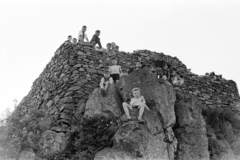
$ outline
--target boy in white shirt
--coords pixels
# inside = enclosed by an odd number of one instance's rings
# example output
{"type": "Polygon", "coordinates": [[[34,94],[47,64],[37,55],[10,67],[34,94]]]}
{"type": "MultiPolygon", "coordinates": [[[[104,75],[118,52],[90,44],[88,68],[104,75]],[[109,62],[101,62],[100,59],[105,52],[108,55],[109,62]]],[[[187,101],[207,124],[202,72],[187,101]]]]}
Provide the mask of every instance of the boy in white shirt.
{"type": "Polygon", "coordinates": [[[113,65],[109,67],[110,77],[112,77],[113,81],[116,83],[118,83],[120,78],[120,75],[122,72],[121,66],[117,65],[117,60],[115,59],[113,59],[112,62],[113,65]]]}
{"type": "Polygon", "coordinates": [[[146,104],[144,97],[142,96],[140,92],[140,88],[133,88],[132,91],[134,97],[132,99],[131,97],[130,105],[125,102],[123,102],[123,108],[128,119],[129,120],[131,120],[131,117],[129,113],[129,109],[131,109],[131,110],[135,108],[140,109],[139,112],[138,120],[141,121],[143,121],[142,118],[143,113],[145,108],[149,110],[149,109],[146,104]]]}
{"type": "Polygon", "coordinates": [[[83,25],[82,30],[80,30],[78,35],[78,39],[80,42],[84,42],[85,38],[87,41],[88,42],[89,42],[86,32],[87,28],[88,27],[84,26],[83,25]]]}

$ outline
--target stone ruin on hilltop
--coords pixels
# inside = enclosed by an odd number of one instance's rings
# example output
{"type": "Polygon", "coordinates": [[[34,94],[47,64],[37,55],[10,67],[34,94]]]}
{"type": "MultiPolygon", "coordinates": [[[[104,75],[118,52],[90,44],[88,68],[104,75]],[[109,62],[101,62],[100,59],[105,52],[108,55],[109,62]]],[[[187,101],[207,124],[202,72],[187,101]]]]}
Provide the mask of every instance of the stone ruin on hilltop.
{"type": "Polygon", "coordinates": [[[111,57],[104,53],[100,53],[89,48],[83,47],[78,44],[70,44],[64,43],[57,50],[54,56],[40,75],[33,83],[31,90],[18,106],[15,112],[19,112],[20,120],[12,123],[18,123],[32,121],[21,128],[20,125],[11,136],[12,144],[21,141],[19,135],[23,136],[28,145],[16,147],[20,153],[20,159],[30,155],[34,158],[42,159],[68,158],[98,159],[132,159],[137,158],[141,159],[186,160],[202,160],[235,159],[240,158],[240,123],[239,109],[236,104],[240,99],[236,83],[231,80],[221,79],[215,82],[209,76],[199,76],[190,72],[187,68],[178,58],[146,50],[140,50],[131,54],[122,52],[115,56],[125,72],[138,61],[143,61],[147,66],[151,66],[156,60],[165,60],[170,65],[174,66],[186,81],[183,86],[170,86],[163,84],[159,84],[155,76],[149,74],[147,67],[122,77],[118,85],[110,87],[106,97],[102,97],[98,88],[103,73],[111,63],[107,59],[111,57]],[[123,101],[130,97],[131,89],[136,86],[140,87],[150,109],[144,113],[145,125],[134,122],[122,123],[122,119],[126,118],[121,105],[123,101]],[[35,116],[38,110],[41,111],[41,116],[35,116]]]}

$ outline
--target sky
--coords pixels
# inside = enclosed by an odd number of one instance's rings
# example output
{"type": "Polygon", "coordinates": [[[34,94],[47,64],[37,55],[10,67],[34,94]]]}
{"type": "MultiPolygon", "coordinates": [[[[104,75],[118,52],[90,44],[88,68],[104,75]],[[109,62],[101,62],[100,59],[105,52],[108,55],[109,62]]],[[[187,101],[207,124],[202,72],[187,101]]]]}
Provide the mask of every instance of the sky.
{"type": "Polygon", "coordinates": [[[162,52],[168,55],[177,57],[195,73],[200,75],[214,71],[218,74],[222,74],[224,78],[233,80],[237,83],[239,89],[240,81],[239,67],[240,41],[240,0],[234,0],[156,0],[89,0],[87,1],[79,0],[0,0],[0,113],[4,111],[7,107],[11,107],[14,99],[21,101],[23,97],[27,95],[31,88],[33,81],[38,77],[52,57],[59,46],[66,40],[69,34],[76,38],[82,26],[86,24],[88,37],[90,39],[96,30],[101,30],[100,36],[103,47],[109,42],[114,42],[119,46],[121,50],[128,52],[139,49],[147,49],[153,51],[162,52]]]}

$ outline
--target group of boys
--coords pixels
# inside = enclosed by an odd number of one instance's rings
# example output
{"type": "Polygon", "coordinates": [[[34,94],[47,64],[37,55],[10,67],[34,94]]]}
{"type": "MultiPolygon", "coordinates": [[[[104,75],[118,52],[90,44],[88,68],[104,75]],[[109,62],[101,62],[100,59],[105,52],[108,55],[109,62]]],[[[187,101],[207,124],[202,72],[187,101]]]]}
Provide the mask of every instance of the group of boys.
{"type": "MultiPolygon", "coordinates": [[[[138,120],[143,123],[142,116],[145,108],[149,110],[149,109],[146,104],[146,102],[143,96],[141,95],[140,88],[133,88],[132,92],[133,96],[130,101],[129,103],[125,102],[123,102],[123,108],[125,113],[127,117],[127,121],[131,121],[132,119],[128,110],[139,109],[139,113],[138,120]]],[[[162,63],[162,66],[155,66],[156,68],[155,70],[151,70],[153,74],[155,74],[159,80],[163,80],[165,84],[172,85],[170,84],[177,85],[181,85],[184,83],[184,79],[178,74],[177,73],[175,69],[170,70],[167,63],[162,63]]],[[[122,73],[122,71],[121,66],[117,65],[117,60],[113,58],[112,63],[113,65],[109,67],[109,69],[104,73],[104,77],[101,80],[100,85],[103,95],[105,95],[108,88],[109,84],[115,83],[119,83],[118,82],[122,73]]],[[[135,67],[133,67],[128,71],[128,75],[129,74],[135,70],[141,69],[142,68],[146,66],[141,62],[137,62],[135,67]]]]}
{"type": "MultiPolygon", "coordinates": [[[[142,117],[143,113],[145,108],[149,110],[149,109],[146,104],[146,102],[144,98],[141,94],[140,92],[140,88],[133,88],[132,92],[133,94],[133,98],[131,98],[129,105],[127,102],[123,102],[123,108],[127,117],[127,121],[131,121],[132,119],[128,110],[139,109],[139,112],[138,121],[143,122],[142,117]]],[[[102,94],[105,95],[108,88],[112,83],[118,83],[120,79],[121,73],[122,75],[122,70],[120,65],[117,65],[117,60],[113,58],[112,63],[113,65],[108,67],[110,68],[104,73],[104,78],[103,76],[100,82],[100,86],[102,94]]]]}
{"type": "Polygon", "coordinates": [[[84,25],[80,31],[79,30],[78,37],[78,41],[76,38],[72,38],[71,34],[70,36],[69,34],[67,42],[70,43],[76,44],[78,43],[83,46],[87,46],[92,47],[96,50],[102,52],[108,53],[110,55],[114,55],[119,52],[119,46],[117,46],[114,42],[106,44],[106,49],[101,47],[103,46],[102,45],[99,37],[100,35],[100,30],[96,30],[95,33],[92,38],[90,42],[86,33],[87,27],[85,26],[84,25]],[[97,44],[98,46],[98,47],[96,46],[97,44]]]}
{"type": "Polygon", "coordinates": [[[176,72],[176,69],[170,69],[167,63],[163,62],[160,66],[158,65],[157,64],[156,69],[152,69],[152,73],[157,75],[158,79],[163,80],[166,84],[171,85],[171,84],[176,85],[182,85],[184,83],[184,79],[181,75],[176,72]]]}
{"type": "Polygon", "coordinates": [[[111,43],[107,43],[106,48],[108,48],[104,51],[110,55],[114,55],[119,52],[119,46],[118,46],[113,42],[111,43]]]}

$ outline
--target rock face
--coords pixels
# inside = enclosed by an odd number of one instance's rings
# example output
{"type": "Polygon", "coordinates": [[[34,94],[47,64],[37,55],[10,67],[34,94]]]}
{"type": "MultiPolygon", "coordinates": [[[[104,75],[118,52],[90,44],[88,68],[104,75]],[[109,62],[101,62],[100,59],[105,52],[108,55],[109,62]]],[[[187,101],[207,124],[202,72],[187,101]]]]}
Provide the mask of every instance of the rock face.
{"type": "Polygon", "coordinates": [[[64,150],[67,144],[68,137],[64,136],[66,135],[62,133],[57,133],[53,131],[47,130],[42,135],[42,137],[39,143],[41,149],[43,153],[48,154],[52,154],[57,153],[64,150]]]}
{"type": "Polygon", "coordinates": [[[144,159],[160,159],[164,160],[174,159],[174,155],[177,143],[177,142],[171,127],[174,125],[176,119],[174,109],[175,97],[175,93],[172,87],[164,84],[160,84],[157,77],[149,74],[149,70],[147,68],[134,71],[129,75],[122,78],[119,83],[118,86],[124,101],[131,97],[132,97],[131,92],[134,87],[140,87],[141,93],[145,98],[150,110],[144,110],[143,120],[145,120],[146,124],[141,124],[135,121],[132,121],[122,125],[118,130],[113,139],[114,143],[113,148],[109,148],[110,154],[105,151],[101,151],[96,155],[95,159],[111,159],[111,157],[116,157],[114,159],[131,159],[131,157],[136,157],[144,159]],[[120,151],[126,155],[125,158],[121,156],[119,157],[113,156],[120,151]]]}
{"type": "Polygon", "coordinates": [[[196,99],[181,92],[178,92],[177,96],[177,100],[175,106],[175,110],[177,118],[177,122],[176,127],[174,131],[179,143],[178,144],[178,148],[176,158],[178,160],[209,160],[210,156],[208,150],[208,140],[206,132],[206,124],[204,119],[201,113],[202,113],[202,105],[198,103],[196,99]]]}
{"type": "MultiPolygon", "coordinates": [[[[223,78],[214,80],[209,76],[199,76],[190,72],[187,68],[178,58],[146,50],[142,50],[134,51],[133,54],[122,52],[113,57],[105,53],[101,53],[90,48],[82,46],[78,44],[71,44],[64,42],[57,50],[54,56],[37,79],[33,83],[31,90],[23,99],[16,110],[21,116],[12,123],[22,122],[26,115],[35,115],[28,113],[36,110],[40,110],[44,112],[44,116],[35,123],[28,123],[21,125],[10,136],[14,140],[21,139],[21,135],[31,135],[31,138],[37,137],[41,137],[48,132],[52,135],[58,135],[55,137],[50,135],[50,140],[45,139],[35,143],[46,148],[37,148],[49,154],[59,150],[61,152],[66,150],[66,143],[69,143],[69,135],[78,131],[77,139],[79,140],[77,147],[82,154],[87,152],[87,150],[92,150],[87,154],[93,156],[97,152],[96,159],[101,159],[100,155],[104,158],[120,159],[149,158],[168,159],[193,157],[195,153],[195,159],[210,159],[226,157],[231,158],[234,153],[238,158],[240,154],[239,147],[239,127],[239,114],[234,114],[224,115],[224,110],[231,107],[236,101],[240,101],[238,90],[235,82],[231,80],[227,80],[223,78]],[[131,97],[131,91],[133,87],[140,87],[150,109],[150,111],[146,110],[143,116],[146,124],[129,124],[121,127],[121,122],[125,117],[121,103],[131,97]],[[106,96],[102,96],[98,88],[100,80],[104,72],[111,63],[111,58],[116,58],[123,71],[126,72],[140,60],[146,65],[145,69],[137,70],[126,76],[123,76],[117,86],[110,86],[106,96]],[[170,86],[158,81],[157,77],[149,74],[149,69],[157,67],[164,61],[169,65],[170,70],[176,69],[177,72],[184,77],[184,85],[180,86],[170,86]],[[207,113],[210,113],[210,109],[219,110],[223,109],[223,112],[217,116],[216,123],[218,127],[212,125],[210,115],[203,114],[206,122],[207,134],[207,140],[204,122],[200,107],[207,113]],[[184,91],[184,95],[191,95],[197,99],[192,99],[184,98],[176,102],[175,89],[184,91]],[[126,146],[127,142],[131,142],[128,147],[136,146],[135,151],[131,153],[121,148],[121,146],[126,146]],[[96,135],[98,144],[86,140],[96,135]],[[225,148],[227,154],[220,154],[219,148],[225,148]],[[32,133],[21,133],[31,126],[32,133]],[[155,145],[156,149],[150,149],[149,142],[155,145]],[[128,130],[133,136],[127,136],[123,135],[128,130]],[[135,137],[138,139],[142,133],[144,138],[136,142],[135,137]],[[53,149],[44,150],[52,145],[56,146],[53,149]],[[60,134],[61,140],[56,139],[60,134]],[[224,117],[224,121],[221,121],[221,117],[224,117]],[[99,129],[96,125],[103,127],[99,129]],[[81,139],[79,135],[86,138],[81,139]],[[157,152],[152,154],[151,150],[157,152]],[[100,133],[108,134],[105,136],[100,133]],[[82,129],[84,125],[86,130],[82,129]],[[224,125],[223,129],[220,127],[224,125]]],[[[239,113],[240,109],[239,104],[234,111],[239,113]]],[[[33,153],[38,153],[35,147],[33,153]]],[[[79,152],[73,149],[74,153],[79,152]]]]}
{"type": "Polygon", "coordinates": [[[90,93],[89,99],[86,104],[86,106],[84,116],[89,117],[93,117],[99,115],[104,116],[109,118],[112,117],[120,117],[122,114],[122,103],[121,98],[114,86],[113,84],[110,84],[105,96],[102,95],[101,90],[100,88],[95,89],[91,95],[90,93]]]}
{"type": "Polygon", "coordinates": [[[138,87],[141,89],[141,93],[144,97],[147,103],[150,107],[153,110],[160,114],[162,119],[161,119],[163,124],[163,128],[166,128],[174,124],[176,120],[174,111],[175,95],[174,89],[170,86],[164,84],[160,84],[156,76],[150,76],[148,68],[143,68],[145,69],[137,70],[135,71],[128,76],[123,77],[119,83],[119,89],[122,95],[124,101],[126,101],[132,97],[132,90],[134,87],[138,87]]]}

